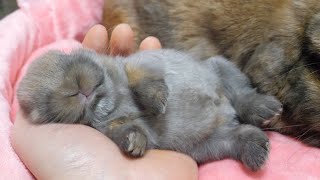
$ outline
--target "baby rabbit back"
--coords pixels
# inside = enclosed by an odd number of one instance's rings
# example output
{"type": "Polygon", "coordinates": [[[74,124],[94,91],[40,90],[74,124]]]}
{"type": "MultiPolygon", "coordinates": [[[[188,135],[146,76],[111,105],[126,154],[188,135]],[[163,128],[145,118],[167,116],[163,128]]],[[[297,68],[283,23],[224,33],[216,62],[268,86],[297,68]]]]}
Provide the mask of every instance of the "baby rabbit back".
{"type": "MultiPolygon", "coordinates": [[[[159,129],[159,132],[166,132],[161,134],[161,146],[176,147],[180,142],[196,142],[203,138],[213,131],[214,127],[219,125],[219,118],[226,116],[227,112],[221,112],[228,110],[223,108],[229,103],[227,99],[223,100],[223,91],[221,82],[217,73],[209,68],[210,64],[198,61],[183,53],[171,50],[164,50],[160,51],[152,51],[135,54],[127,59],[127,70],[129,79],[129,83],[132,81],[130,77],[134,77],[134,73],[139,73],[136,71],[148,71],[158,74],[159,78],[163,78],[163,82],[168,88],[162,91],[167,91],[167,95],[164,105],[163,110],[154,122],[159,129]],[[135,71],[130,70],[135,68],[135,71]],[[225,101],[223,105],[222,101],[225,101]]],[[[235,111],[231,107],[228,112],[234,117],[235,111]]],[[[148,92],[144,89],[140,94],[139,99],[148,92]]],[[[142,79],[134,81],[148,81],[147,74],[142,79]]],[[[142,86],[145,88],[151,85],[146,83],[142,86]]],[[[179,150],[187,148],[182,146],[179,150]]],[[[162,89],[154,89],[159,92],[162,89]]],[[[195,145],[191,143],[187,146],[195,145]]],[[[149,79],[155,79],[153,76],[149,79]]],[[[150,103],[145,106],[151,106],[150,103]]],[[[186,143],[181,144],[186,145],[186,143]]]]}
{"type": "MultiPolygon", "coordinates": [[[[228,157],[240,160],[248,167],[253,170],[258,170],[264,163],[268,154],[268,140],[264,133],[255,126],[239,124],[240,122],[248,124],[259,125],[279,116],[281,112],[281,103],[273,97],[264,95],[258,93],[252,88],[248,79],[244,74],[231,63],[222,57],[214,57],[204,61],[197,61],[190,56],[183,53],[171,50],[163,50],[138,53],[128,58],[126,69],[129,81],[129,85],[139,99],[149,97],[151,97],[141,103],[147,108],[155,104],[162,104],[157,115],[143,122],[154,131],[156,132],[156,143],[154,147],[179,151],[188,154],[200,163],[223,158],[228,157]],[[159,88],[152,83],[156,80],[158,83],[164,83],[168,88],[159,88]],[[133,86],[130,82],[131,77],[135,77],[133,86]],[[137,78],[136,74],[141,74],[141,71],[146,72],[137,78]],[[158,103],[159,100],[164,103],[158,103]],[[166,91],[169,93],[162,93],[166,91]],[[153,94],[156,96],[149,96],[153,94]]],[[[135,147],[134,142],[139,140],[132,140],[134,144],[128,145],[130,148],[129,154],[135,151],[141,152],[141,147],[135,147]]],[[[143,134],[142,136],[149,136],[147,131],[139,130],[136,127],[134,134],[143,134]]],[[[136,120],[136,124],[131,126],[140,126],[141,122],[136,120]]]]}

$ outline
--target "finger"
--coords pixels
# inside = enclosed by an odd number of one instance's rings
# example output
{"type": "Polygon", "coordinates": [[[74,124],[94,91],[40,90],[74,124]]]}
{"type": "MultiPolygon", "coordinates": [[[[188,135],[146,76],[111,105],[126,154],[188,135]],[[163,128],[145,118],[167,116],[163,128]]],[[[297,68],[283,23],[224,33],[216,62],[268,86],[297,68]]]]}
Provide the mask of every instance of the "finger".
{"type": "Polygon", "coordinates": [[[12,140],[12,144],[16,152],[24,163],[37,179],[123,179],[129,177],[139,179],[147,177],[160,177],[160,179],[197,179],[197,167],[194,161],[184,155],[175,152],[165,151],[150,151],[142,158],[135,160],[128,159],[122,154],[114,143],[102,134],[95,130],[89,127],[80,125],[65,125],[61,124],[41,125],[35,125],[31,124],[18,113],[16,122],[13,129],[12,140]]]}
{"type": "Polygon", "coordinates": [[[108,47],[108,33],[106,29],[103,25],[95,25],[88,31],[82,43],[85,47],[92,49],[99,53],[106,53],[106,47],[108,47]]]}
{"type": "Polygon", "coordinates": [[[110,40],[110,54],[113,55],[117,55],[126,56],[132,53],[134,49],[134,34],[131,28],[128,24],[119,24],[121,25],[117,25],[113,31],[110,40]]]}
{"type": "Polygon", "coordinates": [[[151,37],[148,37],[141,42],[139,49],[142,50],[150,50],[161,49],[161,44],[159,40],[160,39],[158,39],[154,37],[150,36],[151,37]]]}

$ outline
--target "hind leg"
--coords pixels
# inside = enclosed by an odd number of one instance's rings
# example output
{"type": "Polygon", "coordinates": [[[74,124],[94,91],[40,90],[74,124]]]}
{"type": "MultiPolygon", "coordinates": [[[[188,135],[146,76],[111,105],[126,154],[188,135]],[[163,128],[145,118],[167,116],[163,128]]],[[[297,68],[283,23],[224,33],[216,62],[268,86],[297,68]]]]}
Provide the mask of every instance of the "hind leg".
{"type": "Polygon", "coordinates": [[[263,131],[254,126],[250,125],[239,125],[231,127],[222,127],[215,130],[208,140],[202,144],[195,147],[190,154],[197,162],[202,163],[207,162],[211,160],[218,160],[226,158],[232,158],[240,161],[247,167],[253,171],[259,170],[265,163],[268,157],[269,151],[269,142],[268,138],[263,131]]]}
{"type": "Polygon", "coordinates": [[[247,76],[243,73],[232,63],[221,57],[215,57],[210,59],[211,62],[221,78],[221,82],[223,85],[225,94],[231,102],[237,113],[239,117],[241,122],[251,124],[259,127],[267,124],[270,120],[274,118],[278,118],[282,110],[282,105],[275,97],[261,94],[257,92],[252,86],[247,76]]]}

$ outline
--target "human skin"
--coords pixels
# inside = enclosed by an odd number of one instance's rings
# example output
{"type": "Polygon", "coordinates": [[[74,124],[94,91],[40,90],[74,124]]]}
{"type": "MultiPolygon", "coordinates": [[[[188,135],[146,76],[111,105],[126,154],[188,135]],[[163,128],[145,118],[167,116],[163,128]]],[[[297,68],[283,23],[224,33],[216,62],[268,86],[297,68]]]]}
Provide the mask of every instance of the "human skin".
{"type": "MultiPolygon", "coordinates": [[[[172,179],[176,180],[181,179],[185,180],[198,178],[197,165],[194,160],[187,156],[173,151],[155,150],[149,150],[144,157],[136,159],[131,159],[122,154],[116,145],[108,138],[99,132],[87,126],[81,125],[54,124],[40,125],[32,124],[22,116],[19,111],[11,134],[13,148],[26,166],[35,177],[35,178],[48,180],[53,179],[143,179],[172,179]]],[[[83,41],[84,46],[95,50],[100,53],[108,53],[114,55],[120,54],[125,56],[130,54],[135,51],[133,47],[133,33],[131,29],[128,25],[122,24],[116,27],[111,35],[110,42],[108,39],[108,33],[104,27],[100,25],[96,25],[90,29],[83,41]]],[[[148,37],[140,43],[140,50],[153,49],[162,48],[160,43],[155,37],[148,37]]]]}

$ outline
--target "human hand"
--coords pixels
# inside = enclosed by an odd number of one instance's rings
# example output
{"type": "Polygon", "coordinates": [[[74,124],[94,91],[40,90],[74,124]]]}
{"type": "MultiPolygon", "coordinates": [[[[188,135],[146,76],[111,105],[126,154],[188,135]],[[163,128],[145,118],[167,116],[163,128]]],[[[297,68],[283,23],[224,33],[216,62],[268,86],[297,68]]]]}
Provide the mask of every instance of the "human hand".
{"type": "MultiPolygon", "coordinates": [[[[129,25],[125,24],[119,24],[114,30],[109,41],[108,37],[108,33],[104,26],[100,25],[97,25],[91,28],[85,37],[83,41],[84,46],[94,50],[99,53],[105,53],[113,55],[121,55],[126,56],[134,52],[134,35],[132,30],[129,25]]],[[[148,37],[142,41],[139,47],[139,50],[146,50],[159,49],[161,48],[161,44],[157,38],[153,37],[148,37]]]]}
{"type": "MultiPolygon", "coordinates": [[[[12,144],[16,152],[27,167],[37,179],[43,179],[47,180],[54,179],[141,179],[197,179],[197,165],[190,157],[176,152],[159,150],[149,150],[143,158],[135,159],[131,159],[122,154],[114,143],[108,138],[99,132],[87,126],[81,125],[54,124],[40,125],[34,125],[24,118],[22,114],[18,112],[12,133],[12,144]]],[[[104,27],[100,25],[95,25],[87,34],[83,42],[84,46],[95,50],[101,53],[105,52],[107,46],[108,52],[113,55],[119,54],[124,55],[128,55],[134,51],[133,33],[131,29],[128,25],[121,25],[117,26],[111,36],[110,41],[108,39],[108,33],[104,27]]],[[[161,48],[161,43],[155,38],[151,37],[144,40],[140,45],[140,50],[161,48]]]]}

